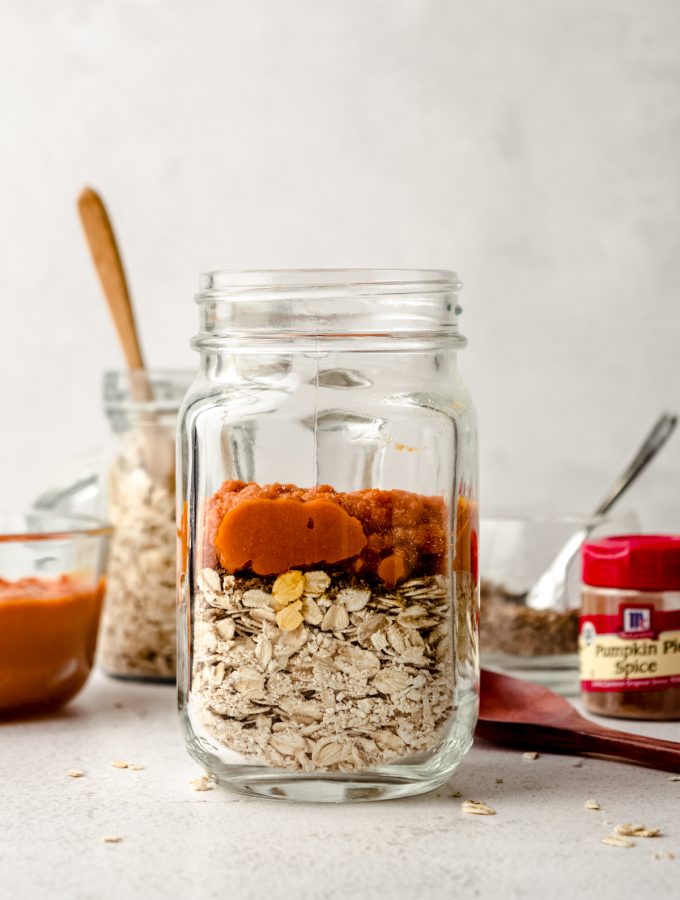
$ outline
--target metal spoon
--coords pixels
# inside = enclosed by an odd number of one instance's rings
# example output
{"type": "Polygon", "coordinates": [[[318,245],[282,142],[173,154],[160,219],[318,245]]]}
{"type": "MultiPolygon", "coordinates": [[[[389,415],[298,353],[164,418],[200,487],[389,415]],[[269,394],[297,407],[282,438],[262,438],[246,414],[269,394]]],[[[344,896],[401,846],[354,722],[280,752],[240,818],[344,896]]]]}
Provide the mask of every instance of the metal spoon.
{"type": "MultiPolygon", "coordinates": [[[[549,567],[530,590],[527,596],[526,605],[534,609],[566,609],[566,578],[569,565],[597,523],[594,520],[591,524],[575,532],[560,550],[549,567]]],[[[675,429],[678,417],[674,414],[665,413],[661,415],[629,464],[613,483],[603,499],[594,512],[593,519],[605,515],[633,483],[665,444],[675,429]]]]}

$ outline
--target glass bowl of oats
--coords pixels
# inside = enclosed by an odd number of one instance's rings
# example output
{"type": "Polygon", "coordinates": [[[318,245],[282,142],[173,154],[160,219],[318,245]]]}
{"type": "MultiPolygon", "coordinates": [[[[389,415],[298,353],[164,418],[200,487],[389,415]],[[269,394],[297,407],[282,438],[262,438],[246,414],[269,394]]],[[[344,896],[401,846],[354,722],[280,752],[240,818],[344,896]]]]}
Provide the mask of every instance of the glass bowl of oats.
{"type": "Polygon", "coordinates": [[[198,299],[202,329],[192,344],[201,354],[201,367],[180,415],[178,493],[180,543],[178,684],[181,717],[189,751],[217,781],[237,791],[280,799],[336,802],[405,796],[431,790],[447,780],[470,748],[478,707],[477,448],[475,410],[457,367],[457,355],[466,342],[457,329],[457,278],[450,272],[338,271],[211,273],[202,277],[198,299]]]}
{"type": "Polygon", "coordinates": [[[176,681],[176,578],[175,467],[177,414],[194,372],[181,370],[128,370],[104,372],[103,387],[104,409],[111,429],[107,447],[100,453],[73,463],[71,470],[34,502],[37,509],[68,514],[86,513],[105,517],[114,527],[106,576],[106,592],[97,662],[107,674],[117,678],[162,683],[176,681]]]}

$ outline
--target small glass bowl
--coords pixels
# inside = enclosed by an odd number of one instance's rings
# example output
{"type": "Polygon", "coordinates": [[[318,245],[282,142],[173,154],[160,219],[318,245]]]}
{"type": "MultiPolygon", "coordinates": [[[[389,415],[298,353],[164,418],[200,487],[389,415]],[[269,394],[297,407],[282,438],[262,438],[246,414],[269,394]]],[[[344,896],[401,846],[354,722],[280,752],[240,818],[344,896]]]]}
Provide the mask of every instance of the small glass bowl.
{"type": "Polygon", "coordinates": [[[480,636],[481,662],[483,666],[539,682],[565,694],[578,694],[578,626],[581,602],[580,546],[583,540],[621,533],[636,533],[639,529],[639,521],[634,513],[625,512],[596,517],[541,514],[495,514],[482,518],[480,526],[480,565],[481,587],[480,636]],[[566,565],[564,590],[560,596],[544,595],[539,609],[526,604],[530,592],[568,543],[572,547],[566,565]]]}
{"type": "Polygon", "coordinates": [[[75,696],[85,683],[93,665],[104,587],[103,576],[111,528],[96,519],[38,512],[23,514],[0,513],[0,718],[47,711],[57,708],[75,696]]]}

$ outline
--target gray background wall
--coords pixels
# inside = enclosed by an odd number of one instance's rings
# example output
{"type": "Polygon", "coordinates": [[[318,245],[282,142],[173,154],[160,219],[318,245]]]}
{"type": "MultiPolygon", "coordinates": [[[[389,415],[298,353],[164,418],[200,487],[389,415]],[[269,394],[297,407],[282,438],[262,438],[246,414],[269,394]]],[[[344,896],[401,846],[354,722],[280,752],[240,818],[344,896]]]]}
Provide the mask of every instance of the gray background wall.
{"type": "MultiPolygon", "coordinates": [[[[99,405],[100,371],[121,361],[75,215],[75,196],[86,181],[101,189],[112,208],[134,289],[148,359],[155,365],[194,365],[187,341],[196,327],[192,298],[199,270],[289,266],[419,266],[456,268],[465,282],[463,327],[471,340],[461,362],[479,402],[482,440],[483,500],[486,506],[588,510],[659,409],[680,407],[678,284],[680,275],[680,2],[669,0],[208,0],[99,0],[5,0],[0,6],[0,284],[3,318],[0,328],[0,506],[22,505],[74,456],[103,442],[106,429],[99,405]]],[[[649,528],[680,529],[680,440],[678,435],[631,498],[649,528]]]]}

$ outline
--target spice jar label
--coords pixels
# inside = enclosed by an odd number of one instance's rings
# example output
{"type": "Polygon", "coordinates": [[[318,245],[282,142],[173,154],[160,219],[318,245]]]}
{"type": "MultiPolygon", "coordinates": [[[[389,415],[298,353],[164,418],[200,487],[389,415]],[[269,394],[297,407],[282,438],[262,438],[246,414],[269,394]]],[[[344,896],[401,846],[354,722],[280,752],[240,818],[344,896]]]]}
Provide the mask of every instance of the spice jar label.
{"type": "Polygon", "coordinates": [[[652,691],[680,685],[680,610],[658,610],[651,604],[620,603],[617,614],[594,614],[581,616],[579,640],[581,689],[590,692],[652,691]]]}

